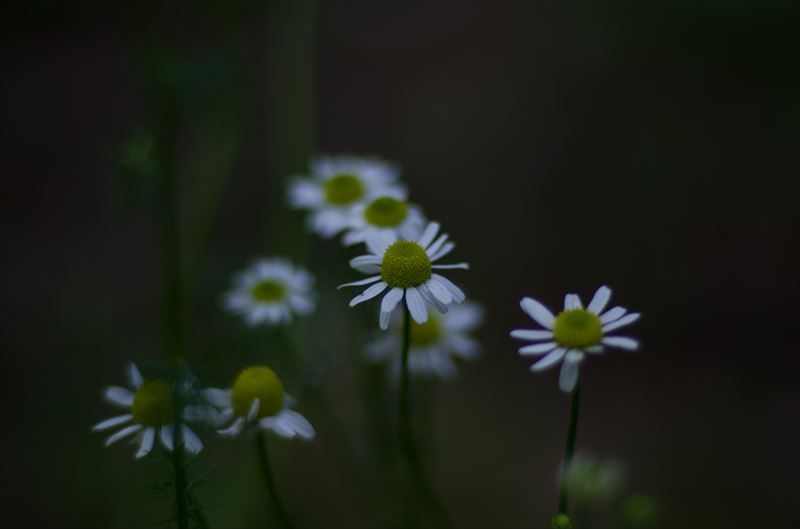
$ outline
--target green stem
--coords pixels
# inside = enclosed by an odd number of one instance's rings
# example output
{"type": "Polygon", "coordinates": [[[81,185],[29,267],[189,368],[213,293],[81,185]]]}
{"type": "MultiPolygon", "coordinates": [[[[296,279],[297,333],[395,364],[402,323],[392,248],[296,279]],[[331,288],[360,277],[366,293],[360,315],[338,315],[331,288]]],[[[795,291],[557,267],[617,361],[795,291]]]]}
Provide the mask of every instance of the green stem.
{"type": "Polygon", "coordinates": [[[268,452],[267,441],[263,431],[259,431],[256,438],[257,449],[268,492],[271,495],[275,508],[282,523],[287,529],[293,529],[294,527],[282,502],[274,479],[268,452]]]}
{"type": "Polygon", "coordinates": [[[424,474],[420,457],[413,439],[410,421],[409,404],[409,375],[408,360],[410,348],[411,326],[411,316],[407,304],[403,301],[404,312],[403,335],[403,343],[401,353],[400,387],[399,394],[399,435],[400,441],[414,486],[427,510],[435,519],[436,525],[443,528],[451,527],[445,511],[439,502],[424,474]]]}
{"type": "Polygon", "coordinates": [[[568,504],[568,489],[567,476],[573,457],[579,411],[580,395],[580,382],[579,380],[573,391],[572,398],[570,419],[568,433],[566,441],[564,458],[561,475],[560,491],[558,512],[567,514],[568,504]]]}

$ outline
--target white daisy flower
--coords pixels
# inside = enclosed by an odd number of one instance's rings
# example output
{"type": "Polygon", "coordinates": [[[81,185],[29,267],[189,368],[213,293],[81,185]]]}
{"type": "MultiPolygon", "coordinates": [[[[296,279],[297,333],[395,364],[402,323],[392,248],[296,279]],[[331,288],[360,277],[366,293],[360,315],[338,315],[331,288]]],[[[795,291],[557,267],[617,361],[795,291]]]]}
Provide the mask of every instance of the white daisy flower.
{"type": "Polygon", "coordinates": [[[227,426],[218,432],[222,435],[232,437],[238,436],[248,424],[257,424],[261,429],[271,431],[280,436],[289,439],[296,437],[306,440],[314,439],[316,431],[304,416],[289,408],[297,403],[295,399],[285,393],[283,384],[271,368],[264,366],[251,366],[243,370],[236,378],[231,389],[210,388],[203,391],[206,400],[221,411],[213,421],[218,427],[227,426]]]}
{"type": "Polygon", "coordinates": [[[309,225],[311,230],[326,238],[330,238],[347,228],[351,218],[353,208],[376,197],[403,190],[397,183],[400,171],[397,166],[376,158],[346,156],[314,158],[311,163],[311,178],[296,177],[290,182],[288,193],[289,205],[294,208],[310,210],[309,225]]]}
{"type": "Polygon", "coordinates": [[[371,254],[356,257],[349,262],[354,269],[367,274],[378,274],[363,280],[345,284],[338,287],[372,285],[349,302],[351,307],[375,297],[389,289],[381,302],[379,322],[381,329],[387,330],[392,312],[404,298],[413,319],[418,323],[425,323],[428,319],[428,304],[434,307],[441,313],[447,312],[447,304],[464,302],[465,295],[460,288],[435,271],[445,269],[469,269],[468,263],[444,265],[432,264],[453,250],[455,244],[447,241],[447,234],[436,237],[440,224],[431,221],[416,241],[397,240],[396,234],[389,232],[366,240],[367,247],[371,254]]]}
{"type": "MultiPolygon", "coordinates": [[[[145,380],[135,364],[131,363],[127,371],[128,381],[133,391],[122,387],[108,387],[104,392],[105,399],[113,405],[129,410],[129,413],[112,417],[93,426],[92,431],[99,432],[110,430],[117,427],[122,427],[105,441],[106,447],[117,441],[135,434],[139,447],[135,455],[137,459],[148,455],[153,449],[156,435],[167,450],[172,451],[174,442],[172,385],[168,382],[157,378],[145,380]]],[[[185,423],[182,427],[182,435],[186,451],[195,455],[202,450],[203,445],[199,438],[185,423]]],[[[195,411],[187,405],[184,415],[189,416],[195,411]]]]}
{"type": "MultiPolygon", "coordinates": [[[[461,305],[455,305],[446,313],[440,315],[433,311],[429,311],[428,321],[422,324],[411,322],[410,344],[408,366],[411,373],[423,376],[436,377],[446,381],[452,380],[459,374],[455,359],[473,360],[480,354],[480,344],[469,335],[481,324],[484,318],[484,310],[479,304],[467,302],[461,305]]],[[[367,359],[374,361],[391,360],[390,370],[395,378],[399,378],[401,365],[402,323],[400,318],[393,318],[392,331],[366,347],[367,359]]]]}
{"type": "Polygon", "coordinates": [[[400,189],[375,198],[369,202],[364,203],[354,207],[351,212],[351,217],[345,234],[342,239],[343,244],[348,246],[365,242],[368,238],[383,237],[392,231],[399,239],[412,240],[417,239],[425,225],[425,218],[418,206],[408,203],[406,193],[400,189]]]}
{"type": "Polygon", "coordinates": [[[307,271],[282,258],[258,259],[246,270],[234,278],[234,288],[224,296],[224,306],[228,311],[242,315],[248,324],[253,325],[263,324],[274,325],[289,324],[292,319],[292,313],[307,315],[314,311],[315,305],[315,294],[312,288],[313,278],[307,271]]]}
{"type": "Polygon", "coordinates": [[[523,310],[545,329],[541,330],[515,330],[510,333],[512,337],[541,343],[525,346],[519,349],[520,355],[545,356],[531,366],[531,371],[542,371],[555,365],[563,359],[559,380],[561,391],[572,392],[578,380],[579,365],[585,357],[586,353],[595,354],[602,353],[605,346],[634,350],[638,348],[638,342],[632,338],[617,336],[606,336],[610,332],[634,322],[641,317],[639,313],[626,314],[627,310],[619,306],[603,312],[611,296],[611,290],[605,285],[597,290],[588,306],[584,309],[579,297],[575,294],[565,295],[564,310],[555,316],[543,305],[534,299],[526,297],[520,303],[523,310]]]}

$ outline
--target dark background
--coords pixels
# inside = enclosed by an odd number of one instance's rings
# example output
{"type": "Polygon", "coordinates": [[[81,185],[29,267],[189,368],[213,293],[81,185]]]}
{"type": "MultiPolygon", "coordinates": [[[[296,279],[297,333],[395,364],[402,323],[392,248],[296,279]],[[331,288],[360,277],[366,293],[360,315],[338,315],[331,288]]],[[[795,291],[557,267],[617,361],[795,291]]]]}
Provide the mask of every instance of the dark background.
{"type": "MultiPolygon", "coordinates": [[[[12,4],[5,6],[1,31],[0,129],[3,227],[3,515],[3,525],[94,527],[150,526],[165,516],[169,501],[152,499],[152,483],[164,476],[158,462],[137,462],[124,444],[107,450],[89,426],[114,412],[97,397],[102,386],[121,383],[126,361],[150,362],[164,355],[160,248],[146,181],[128,178],[130,146],[158,134],[160,86],[178,86],[179,113],[177,171],[181,179],[191,358],[199,374],[211,385],[225,385],[251,354],[254,333],[236,333],[237,322],[219,310],[219,297],[233,273],[254,255],[287,253],[318,272],[323,300],[312,324],[328,358],[343,358],[344,367],[325,376],[324,387],[356,447],[367,439],[357,357],[359,340],[341,318],[374,320],[372,308],[345,312],[347,295],[332,286],[353,278],[336,243],[315,240],[300,229],[302,216],[283,209],[284,177],[303,171],[310,152],[378,154],[401,163],[412,195],[460,244],[453,258],[473,264],[457,281],[488,308],[488,323],[479,331],[485,354],[453,384],[440,385],[427,404],[433,431],[425,435],[428,469],[457,527],[546,527],[556,503],[556,478],[568,417],[569,398],[558,391],[555,373],[532,376],[507,332],[529,324],[516,303],[529,294],[556,308],[566,291],[588,298],[600,283],[612,286],[615,301],[645,314],[632,331],[644,344],[636,355],[615,351],[586,363],[578,449],[620,459],[626,468],[625,493],[646,492],[659,503],[659,527],[796,527],[800,391],[797,382],[797,151],[800,116],[799,19],[791,3],[688,1],[649,2],[388,2],[200,3],[159,7],[97,2],[12,4]]],[[[309,527],[373,526],[376,522],[356,479],[327,435],[331,413],[311,403],[303,408],[320,433],[312,445],[273,443],[284,462],[279,480],[290,510],[309,527]]],[[[216,527],[264,526],[263,490],[247,445],[207,437],[204,465],[217,469],[201,492],[216,527]]]]}

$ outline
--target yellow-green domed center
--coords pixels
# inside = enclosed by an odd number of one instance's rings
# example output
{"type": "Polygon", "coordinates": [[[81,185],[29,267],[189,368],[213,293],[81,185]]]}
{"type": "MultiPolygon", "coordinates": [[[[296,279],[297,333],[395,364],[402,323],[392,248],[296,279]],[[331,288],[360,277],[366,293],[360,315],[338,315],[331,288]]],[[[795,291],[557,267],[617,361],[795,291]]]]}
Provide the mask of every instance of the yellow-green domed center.
{"type": "Polygon", "coordinates": [[[383,228],[390,228],[398,226],[404,221],[408,213],[408,206],[406,202],[390,197],[382,197],[373,201],[366,209],[364,213],[365,220],[371,225],[383,228]]]}
{"type": "Polygon", "coordinates": [[[232,405],[234,413],[242,418],[247,416],[255,399],[259,398],[259,409],[257,418],[275,415],[283,408],[284,394],[284,389],[283,385],[275,373],[270,368],[263,366],[253,366],[245,369],[240,373],[233,384],[232,393],[232,405]]]}
{"type": "Polygon", "coordinates": [[[561,312],[556,318],[554,326],[554,339],[560,346],[580,348],[598,344],[603,337],[602,326],[599,318],[594,314],[584,309],[575,309],[561,312]]]}
{"type": "Polygon", "coordinates": [[[276,280],[268,279],[269,280],[264,280],[254,285],[251,290],[251,294],[255,300],[265,303],[279,301],[285,297],[286,289],[282,283],[276,280]]]}
{"type": "Polygon", "coordinates": [[[360,199],[364,196],[365,190],[362,182],[356,175],[350,174],[339,174],[327,180],[324,185],[325,198],[328,203],[340,206],[348,205],[360,199]]]}
{"type": "Polygon", "coordinates": [[[381,266],[381,274],[383,281],[393,288],[406,288],[419,286],[430,278],[432,273],[432,265],[424,249],[418,243],[409,241],[397,241],[388,248],[384,255],[381,266]]]}
{"type": "Polygon", "coordinates": [[[413,320],[411,323],[411,336],[410,338],[411,346],[425,346],[433,344],[439,341],[442,335],[442,331],[440,319],[434,314],[429,311],[429,317],[427,321],[421,324],[413,320]]]}
{"type": "Polygon", "coordinates": [[[172,390],[169,383],[160,379],[151,379],[144,382],[135,392],[132,407],[132,414],[135,422],[144,426],[151,427],[164,426],[173,422],[172,390]]]}

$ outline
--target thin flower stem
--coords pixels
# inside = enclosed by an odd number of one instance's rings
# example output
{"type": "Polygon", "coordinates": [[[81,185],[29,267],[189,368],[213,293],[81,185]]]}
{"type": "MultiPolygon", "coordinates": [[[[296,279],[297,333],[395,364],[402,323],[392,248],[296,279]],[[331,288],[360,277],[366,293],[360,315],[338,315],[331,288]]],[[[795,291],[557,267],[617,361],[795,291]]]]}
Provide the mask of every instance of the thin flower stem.
{"type": "Polygon", "coordinates": [[[267,441],[263,431],[258,431],[256,438],[257,449],[268,492],[271,496],[276,510],[281,521],[285,528],[289,529],[293,529],[294,527],[282,502],[274,479],[268,452],[267,441]]]}
{"type": "Polygon", "coordinates": [[[409,370],[408,361],[410,348],[411,330],[411,318],[410,311],[406,303],[402,303],[404,308],[403,331],[403,342],[401,354],[401,364],[399,402],[399,435],[400,441],[414,486],[426,508],[434,518],[437,526],[443,528],[451,527],[445,511],[441,505],[425,477],[420,458],[414,442],[410,423],[409,402],[409,370]]]}
{"type": "Polygon", "coordinates": [[[568,504],[568,489],[567,476],[573,457],[579,411],[580,395],[580,380],[575,387],[572,395],[570,420],[561,475],[559,503],[558,513],[567,514],[568,504]]]}

